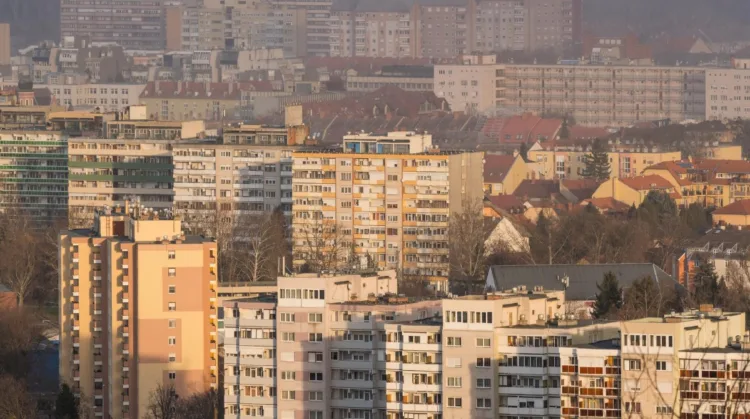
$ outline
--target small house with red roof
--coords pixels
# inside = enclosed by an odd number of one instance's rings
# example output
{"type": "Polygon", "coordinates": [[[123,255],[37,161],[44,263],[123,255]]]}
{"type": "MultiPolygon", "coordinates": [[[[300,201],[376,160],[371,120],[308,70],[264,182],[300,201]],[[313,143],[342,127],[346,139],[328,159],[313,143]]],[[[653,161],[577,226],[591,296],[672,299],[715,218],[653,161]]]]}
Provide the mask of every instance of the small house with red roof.
{"type": "Polygon", "coordinates": [[[712,216],[714,223],[725,225],[738,226],[745,227],[750,226],[750,199],[745,199],[736,201],[728,205],[713,211],[712,216]]]}
{"type": "Polygon", "coordinates": [[[486,154],[484,160],[484,191],[486,195],[512,194],[521,182],[529,177],[529,173],[528,166],[524,159],[519,155],[486,154]]]}
{"type": "Polygon", "coordinates": [[[629,206],[633,205],[638,206],[644,201],[649,192],[656,191],[667,193],[671,197],[676,200],[680,198],[680,195],[675,188],[669,181],[658,175],[645,175],[625,178],[613,177],[601,184],[593,194],[591,198],[610,198],[623,203],[629,206]]]}

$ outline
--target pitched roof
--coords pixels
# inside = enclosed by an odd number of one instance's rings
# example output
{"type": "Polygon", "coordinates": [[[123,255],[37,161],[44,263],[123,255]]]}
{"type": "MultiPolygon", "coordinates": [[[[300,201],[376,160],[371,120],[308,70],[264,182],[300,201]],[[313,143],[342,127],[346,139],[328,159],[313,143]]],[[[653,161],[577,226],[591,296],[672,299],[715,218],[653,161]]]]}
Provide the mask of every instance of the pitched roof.
{"type": "Polygon", "coordinates": [[[491,154],[486,154],[484,160],[484,172],[483,177],[485,183],[497,183],[502,182],[516,159],[517,158],[511,155],[491,154]]]}
{"type": "Polygon", "coordinates": [[[483,132],[488,135],[491,134],[495,136],[503,143],[511,143],[532,142],[541,139],[553,140],[557,134],[563,122],[561,119],[547,119],[528,113],[503,118],[502,126],[497,130],[497,121],[488,126],[486,131],[483,127],[483,132]]]}
{"type": "Polygon", "coordinates": [[[657,175],[646,175],[623,178],[618,179],[624,184],[635,190],[669,189],[673,188],[672,184],[662,177],[657,175]]]}
{"type": "Polygon", "coordinates": [[[739,200],[732,203],[723,207],[713,211],[713,214],[718,215],[750,215],[750,199],[745,200],[739,200]]]}
{"type": "Polygon", "coordinates": [[[522,181],[512,194],[518,197],[537,199],[548,199],[559,192],[559,182],[555,180],[529,180],[527,179],[522,181]]]}
{"type": "Polygon", "coordinates": [[[698,169],[705,170],[709,170],[715,173],[739,173],[746,174],[750,173],[750,161],[744,160],[724,160],[707,159],[703,160],[696,160],[693,165],[698,169]]]}
{"type": "Polygon", "coordinates": [[[591,205],[598,209],[600,212],[609,213],[622,213],[628,211],[630,207],[626,204],[611,197],[606,197],[602,198],[593,198],[587,199],[582,201],[581,205],[591,205]]]}
{"type": "Polygon", "coordinates": [[[586,126],[578,125],[568,126],[569,137],[567,137],[571,140],[587,139],[587,140],[600,138],[604,138],[610,135],[608,128],[586,126]]]}
{"type": "Polygon", "coordinates": [[[493,196],[488,196],[487,199],[493,206],[497,208],[505,211],[509,211],[516,208],[523,208],[523,201],[517,197],[513,195],[495,195],[493,196]]]}
{"type": "Polygon", "coordinates": [[[305,116],[316,116],[323,117],[336,115],[340,117],[347,116],[355,116],[360,118],[373,117],[375,107],[382,116],[387,106],[389,113],[399,116],[413,117],[435,110],[449,112],[450,108],[447,101],[443,98],[438,98],[434,92],[419,92],[405,91],[394,85],[385,85],[377,90],[360,96],[352,96],[330,101],[310,102],[303,104],[305,116]]]}
{"type": "Polygon", "coordinates": [[[566,300],[581,301],[595,300],[597,285],[603,278],[606,273],[611,272],[617,276],[621,287],[626,288],[632,285],[635,281],[644,277],[651,277],[660,284],[672,287],[681,287],[674,279],[656,265],[647,263],[627,263],[623,264],[559,265],[493,265],[488,273],[487,286],[497,290],[505,290],[524,285],[530,290],[535,286],[541,286],[548,290],[565,290],[566,300]],[[562,279],[568,277],[568,286],[564,285],[562,279]]]}
{"type": "Polygon", "coordinates": [[[599,186],[601,182],[591,179],[565,179],[561,181],[563,186],[567,189],[580,200],[586,199],[590,198],[599,186]]]}

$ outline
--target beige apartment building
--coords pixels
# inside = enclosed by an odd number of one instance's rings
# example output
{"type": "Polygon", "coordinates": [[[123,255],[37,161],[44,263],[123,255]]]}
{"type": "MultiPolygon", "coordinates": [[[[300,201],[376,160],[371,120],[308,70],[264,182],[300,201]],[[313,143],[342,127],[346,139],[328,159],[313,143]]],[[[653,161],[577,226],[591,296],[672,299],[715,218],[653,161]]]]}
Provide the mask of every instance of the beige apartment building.
{"type": "Polygon", "coordinates": [[[52,83],[37,85],[41,88],[45,87],[49,89],[53,96],[54,104],[78,110],[86,109],[91,110],[96,109],[100,112],[117,112],[128,106],[139,104],[139,97],[144,89],[145,84],[126,84],[118,83],[114,84],[86,83],[79,84],[63,79],[52,83]]]}
{"type": "Polygon", "coordinates": [[[452,108],[466,107],[464,98],[476,90],[495,91],[495,108],[500,111],[529,112],[540,114],[571,115],[579,125],[600,126],[626,126],[642,121],[669,119],[676,122],[686,120],[704,120],[706,111],[706,69],[689,67],[599,66],[587,65],[523,65],[501,64],[469,64],[465,67],[492,67],[496,73],[494,79],[484,78],[474,79],[469,68],[462,72],[444,65],[435,65],[435,94],[447,99],[452,108]],[[466,89],[444,90],[441,86],[466,86],[466,89]],[[476,86],[468,85],[473,80],[478,81],[476,86]]]}
{"type": "Polygon", "coordinates": [[[336,57],[412,57],[418,56],[416,49],[414,33],[417,27],[411,18],[411,6],[404,4],[396,4],[380,5],[375,3],[361,2],[343,2],[334,5],[331,11],[330,36],[330,55],[336,57]]]}
{"type": "Polygon", "coordinates": [[[62,0],[60,7],[60,28],[61,38],[68,36],[85,36],[92,42],[115,43],[127,49],[142,50],[162,50],[165,46],[165,38],[163,30],[164,18],[164,2],[160,0],[122,0],[115,3],[111,2],[101,2],[93,3],[89,0],[62,0]]]}
{"type": "Polygon", "coordinates": [[[439,97],[445,98],[449,103],[452,111],[463,111],[469,113],[481,113],[488,112],[495,108],[496,98],[495,90],[491,88],[496,79],[496,55],[491,55],[461,57],[462,64],[444,65],[436,66],[434,70],[434,93],[439,97]]]}
{"type": "Polygon", "coordinates": [[[90,229],[63,231],[59,237],[60,265],[60,381],[70,385],[75,393],[91,399],[95,416],[122,419],[144,417],[151,393],[158,385],[172,386],[181,398],[217,387],[218,367],[216,323],[217,246],[215,242],[194,236],[183,236],[180,220],[128,205],[95,213],[90,229]]]}
{"type": "MultiPolygon", "coordinates": [[[[528,150],[529,169],[532,173],[532,178],[539,179],[583,179],[586,157],[591,153],[590,146],[567,146],[547,145],[537,142],[528,150]]],[[[612,145],[613,149],[607,153],[610,164],[610,176],[620,178],[639,176],[644,170],[653,165],[664,162],[679,161],[682,156],[680,151],[667,150],[657,147],[651,147],[636,145],[612,145]]]]}
{"type": "Polygon", "coordinates": [[[740,118],[746,118],[750,113],[750,71],[743,69],[706,69],[706,112],[705,119],[710,120],[728,120],[740,118]]]}
{"type": "Polygon", "coordinates": [[[439,288],[446,287],[449,270],[448,250],[448,228],[450,215],[461,211],[465,202],[482,198],[482,152],[440,152],[435,150],[413,154],[385,151],[370,151],[351,149],[344,152],[301,151],[293,153],[293,253],[295,266],[302,269],[306,264],[312,268],[321,264],[320,252],[331,252],[324,269],[335,268],[347,263],[365,266],[372,264],[380,268],[401,269],[404,275],[415,275],[431,280],[439,288]]]}

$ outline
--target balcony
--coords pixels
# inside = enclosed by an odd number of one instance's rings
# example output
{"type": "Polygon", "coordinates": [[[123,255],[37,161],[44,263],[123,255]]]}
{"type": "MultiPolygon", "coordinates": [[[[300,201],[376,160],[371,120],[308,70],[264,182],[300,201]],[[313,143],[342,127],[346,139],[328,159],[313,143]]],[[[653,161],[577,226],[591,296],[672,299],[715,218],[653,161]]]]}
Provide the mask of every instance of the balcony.
{"type": "Polygon", "coordinates": [[[73,373],[73,377],[75,381],[79,381],[80,379],[80,371],[78,370],[74,370],[73,373]]]}
{"type": "Polygon", "coordinates": [[[127,308],[122,308],[121,311],[121,316],[122,320],[126,320],[129,319],[129,309],[127,308]]]}
{"type": "Polygon", "coordinates": [[[100,371],[98,372],[94,372],[94,377],[95,381],[102,381],[104,376],[104,373],[100,371]]]}
{"type": "Polygon", "coordinates": [[[78,337],[74,337],[73,336],[72,341],[74,347],[79,347],[80,345],[80,338],[78,337]]]}
{"type": "Polygon", "coordinates": [[[72,358],[74,364],[79,364],[80,362],[80,354],[74,354],[73,353],[72,358]]]}
{"type": "Polygon", "coordinates": [[[129,354],[129,344],[127,343],[123,343],[122,346],[122,353],[125,354],[129,354]]]}
{"type": "Polygon", "coordinates": [[[125,325],[123,325],[121,330],[123,338],[129,336],[129,326],[125,325]]]}
{"type": "Polygon", "coordinates": [[[123,388],[129,388],[129,378],[127,377],[123,377],[122,382],[123,380],[123,388]]]}
{"type": "Polygon", "coordinates": [[[72,307],[73,313],[79,313],[79,304],[78,302],[74,302],[73,304],[72,302],[72,307]]]}

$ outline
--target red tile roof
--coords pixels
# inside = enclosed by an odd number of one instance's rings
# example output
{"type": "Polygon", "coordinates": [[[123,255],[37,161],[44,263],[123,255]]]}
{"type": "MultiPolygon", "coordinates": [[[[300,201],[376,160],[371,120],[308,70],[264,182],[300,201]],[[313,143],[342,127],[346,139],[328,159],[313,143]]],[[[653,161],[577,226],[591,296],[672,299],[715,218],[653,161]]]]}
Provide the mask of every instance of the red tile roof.
{"type": "Polygon", "coordinates": [[[713,212],[713,214],[722,215],[750,215],[750,199],[746,200],[740,200],[718,209],[713,212]]]}
{"type": "Polygon", "coordinates": [[[626,178],[620,178],[619,180],[626,185],[636,190],[668,189],[674,188],[672,184],[662,177],[657,175],[647,175],[643,176],[638,176],[626,178]]]}
{"type": "Polygon", "coordinates": [[[553,198],[554,195],[559,193],[559,184],[557,180],[523,180],[514,192],[513,195],[521,198],[538,199],[548,199],[553,198]]]}
{"type": "Polygon", "coordinates": [[[511,143],[534,142],[538,140],[554,140],[562,124],[562,119],[545,119],[529,113],[503,118],[493,118],[488,121],[483,128],[482,132],[489,137],[496,138],[502,143],[511,143]],[[501,123],[498,119],[502,119],[501,123]]]}
{"type": "Polygon", "coordinates": [[[516,159],[513,155],[490,154],[486,154],[484,160],[484,174],[483,178],[485,183],[498,183],[502,182],[516,159]]]}
{"type": "Polygon", "coordinates": [[[306,117],[350,116],[369,118],[379,115],[392,114],[397,116],[414,117],[420,114],[431,112],[435,110],[449,112],[450,108],[445,98],[439,98],[432,92],[417,92],[405,91],[395,85],[386,85],[375,91],[359,96],[353,96],[331,101],[313,102],[303,104],[304,113],[306,117]]]}
{"type": "Polygon", "coordinates": [[[565,179],[561,181],[563,186],[567,189],[580,200],[591,198],[591,197],[601,183],[591,179],[579,179],[575,180],[569,179],[565,179]]]}
{"type": "Polygon", "coordinates": [[[583,206],[591,204],[601,212],[625,212],[629,210],[630,206],[622,202],[610,197],[604,198],[595,198],[587,199],[581,202],[582,207],[583,206]]]}
{"type": "Polygon", "coordinates": [[[578,125],[568,126],[569,136],[569,140],[575,140],[586,139],[590,140],[600,138],[605,138],[609,136],[610,132],[606,128],[585,126],[578,125]]]}
{"type": "Polygon", "coordinates": [[[667,170],[675,174],[688,174],[688,168],[692,165],[688,162],[664,161],[666,162],[661,162],[648,167],[645,169],[662,170],[667,170]]]}
{"type": "Polygon", "coordinates": [[[218,83],[188,82],[186,81],[157,81],[153,82],[148,82],[140,96],[142,98],[164,98],[205,99],[240,100],[242,90],[258,91],[274,91],[271,82],[267,81],[247,81],[231,83],[222,82],[218,83]]]}
{"type": "Polygon", "coordinates": [[[487,197],[487,198],[493,206],[499,209],[507,211],[517,208],[523,208],[523,201],[517,197],[513,195],[495,195],[487,197]]]}
{"type": "Polygon", "coordinates": [[[727,173],[750,174],[750,161],[742,160],[716,160],[707,159],[703,160],[695,160],[694,165],[697,169],[708,170],[714,173],[727,173]]]}

